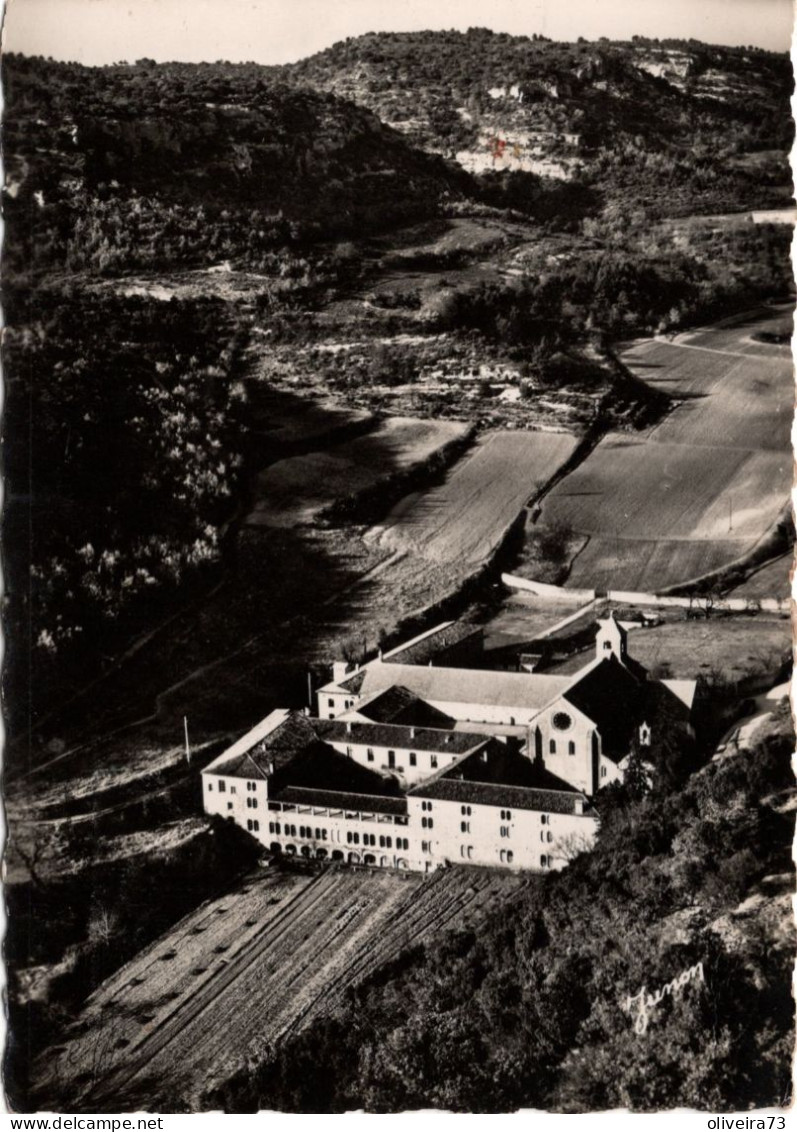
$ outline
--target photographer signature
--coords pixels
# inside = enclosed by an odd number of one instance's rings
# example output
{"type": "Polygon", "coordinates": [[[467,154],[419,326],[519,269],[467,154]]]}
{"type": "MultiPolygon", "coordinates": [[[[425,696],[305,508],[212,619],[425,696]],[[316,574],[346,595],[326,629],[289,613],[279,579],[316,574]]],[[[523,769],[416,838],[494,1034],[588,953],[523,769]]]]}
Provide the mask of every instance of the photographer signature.
{"type": "Polygon", "coordinates": [[[649,994],[644,986],[637,995],[627,997],[624,1009],[635,1014],[634,1029],[638,1035],[646,1034],[649,1018],[649,1011],[658,1006],[668,995],[673,996],[680,992],[684,987],[694,980],[705,982],[703,965],[701,961],[685,970],[675,978],[661,987],[654,994],[649,994]]]}

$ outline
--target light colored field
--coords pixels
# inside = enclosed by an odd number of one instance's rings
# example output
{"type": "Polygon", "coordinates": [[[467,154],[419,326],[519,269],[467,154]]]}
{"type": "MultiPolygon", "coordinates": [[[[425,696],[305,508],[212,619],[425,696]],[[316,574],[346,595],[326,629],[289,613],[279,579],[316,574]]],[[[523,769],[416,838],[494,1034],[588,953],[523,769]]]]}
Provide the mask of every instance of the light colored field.
{"type": "Polygon", "coordinates": [[[201,907],[100,987],[88,1000],[84,1013],[63,1045],[47,1051],[36,1071],[42,1083],[42,1102],[58,1096],[65,1083],[78,1088],[86,1104],[101,1105],[99,1111],[130,1111],[132,1107],[165,1108],[181,1101],[195,1108],[202,1093],[261,1056],[280,1038],[333,1008],[350,986],[406,948],[449,925],[483,914],[497,901],[510,897],[524,883],[522,877],[453,869],[434,874],[428,880],[412,874],[368,873],[332,869],[314,877],[277,873],[251,878],[243,887],[201,907]]]}
{"type": "MultiPolygon", "coordinates": [[[[791,640],[789,618],[750,616],[715,617],[707,621],[689,621],[674,615],[657,627],[635,629],[629,634],[628,649],[630,654],[649,669],[655,669],[660,665],[666,665],[672,678],[693,679],[720,671],[726,679],[734,681],[767,673],[774,675],[788,654],[791,640]]],[[[553,674],[566,674],[578,671],[595,654],[591,648],[549,668],[553,674]]]]}
{"type": "Polygon", "coordinates": [[[780,313],[751,320],[750,316],[684,335],[670,343],[656,340],[635,344],[623,358],[640,378],[686,400],[655,428],[639,435],[613,434],[606,437],[584,463],[555,488],[544,505],[541,522],[568,522],[576,533],[589,539],[573,560],[568,585],[620,588],[655,592],[721,567],[749,552],[770,528],[788,499],[792,480],[792,460],[789,436],[793,409],[791,358],[774,354],[771,347],[753,342],[753,334],[783,318],[780,313]]]}
{"type": "Polygon", "coordinates": [[[793,557],[790,553],[764,566],[753,574],[744,582],[731,591],[732,596],[758,598],[765,597],[786,598],[791,594],[790,575],[793,565],[793,557]]]}
{"type": "Polygon", "coordinates": [[[395,473],[405,472],[464,435],[468,426],[462,422],[425,420],[401,417],[389,417],[368,434],[323,450],[279,461],[263,471],[258,478],[256,503],[248,519],[249,524],[291,527],[298,523],[311,522],[321,510],[338,500],[354,495],[395,473]]]}
{"type": "Polygon", "coordinates": [[[398,550],[411,550],[433,561],[453,561],[478,565],[488,558],[528,500],[558,469],[572,453],[577,442],[570,434],[500,431],[484,433],[474,448],[451,469],[443,483],[426,491],[409,495],[393,508],[384,524],[371,532],[369,539],[398,550]]]}

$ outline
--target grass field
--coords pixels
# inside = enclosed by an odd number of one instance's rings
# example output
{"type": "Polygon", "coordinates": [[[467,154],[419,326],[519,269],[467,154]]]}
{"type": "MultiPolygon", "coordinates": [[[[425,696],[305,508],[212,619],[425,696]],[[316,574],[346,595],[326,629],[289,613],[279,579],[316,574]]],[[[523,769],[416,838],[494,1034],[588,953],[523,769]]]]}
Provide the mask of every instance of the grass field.
{"type": "Polygon", "coordinates": [[[382,421],[368,434],[322,450],[281,460],[265,469],[258,477],[256,502],[248,518],[250,524],[280,527],[310,522],[326,507],[338,500],[355,495],[390,475],[408,471],[465,434],[468,426],[462,422],[425,420],[401,417],[391,417],[382,421]]]}
{"type": "Polygon", "coordinates": [[[791,594],[790,576],[793,566],[793,555],[787,554],[767,564],[756,571],[745,581],[731,591],[731,595],[755,598],[767,597],[786,598],[791,594]]]}
{"type": "Polygon", "coordinates": [[[655,340],[637,344],[624,355],[624,362],[642,379],[684,399],[659,426],[639,435],[611,434],[605,438],[583,464],[561,482],[546,500],[541,517],[542,523],[563,522],[588,540],[572,562],[568,585],[657,591],[719,568],[750,551],[769,530],[788,499],[792,476],[790,433],[793,399],[790,357],[779,347],[755,342],[752,335],[782,320],[782,314],[735,320],[680,336],[671,342],[655,340]]]}
{"type": "Polygon", "coordinates": [[[434,561],[454,561],[477,566],[489,557],[521,510],[538,488],[551,477],[572,453],[577,442],[573,436],[561,433],[494,431],[483,434],[476,446],[450,470],[443,483],[426,491],[409,495],[395,506],[383,524],[372,531],[369,537],[383,546],[412,551],[434,561]]]}
{"type": "Polygon", "coordinates": [[[132,1107],[169,1108],[181,1102],[197,1107],[202,1093],[260,1057],[283,1036],[333,1008],[348,988],[401,951],[448,926],[472,922],[518,891],[525,879],[486,871],[447,870],[428,877],[332,869],[315,876],[275,872],[253,876],[239,888],[199,908],[100,987],[88,1001],[83,1014],[61,1045],[46,1052],[41,1061],[42,1104],[75,1090],[94,1111],[130,1111],[132,1107]]]}
{"type": "MultiPolygon", "coordinates": [[[[787,617],[742,616],[716,617],[707,621],[688,621],[673,612],[658,627],[633,629],[629,634],[628,649],[631,656],[651,670],[665,664],[671,678],[694,679],[720,672],[729,682],[766,674],[774,675],[788,655],[791,641],[790,623],[787,617]]],[[[565,674],[577,671],[594,656],[594,649],[587,649],[546,670],[556,674],[565,674]]]]}

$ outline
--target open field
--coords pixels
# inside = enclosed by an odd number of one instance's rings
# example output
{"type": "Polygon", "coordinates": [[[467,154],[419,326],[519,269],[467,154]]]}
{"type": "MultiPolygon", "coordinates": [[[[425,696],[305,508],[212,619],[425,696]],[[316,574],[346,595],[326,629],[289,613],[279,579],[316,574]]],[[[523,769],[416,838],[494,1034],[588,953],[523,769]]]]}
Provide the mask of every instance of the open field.
{"type": "Polygon", "coordinates": [[[382,546],[412,551],[436,562],[453,561],[477,566],[488,558],[529,499],[571,455],[577,443],[573,436],[562,433],[493,431],[483,434],[474,448],[459,461],[441,484],[426,491],[409,495],[395,506],[383,524],[374,528],[368,538],[382,546]]]}
{"type": "MultiPolygon", "coordinates": [[[[720,672],[727,681],[737,681],[753,676],[774,675],[788,656],[791,642],[790,622],[787,617],[758,615],[717,616],[705,621],[686,621],[682,611],[671,611],[660,625],[632,630],[629,635],[628,649],[631,656],[651,670],[666,665],[668,674],[673,678],[695,679],[720,672]]],[[[594,648],[589,648],[547,668],[546,672],[565,674],[576,672],[594,656],[594,648]]]]}
{"type": "Polygon", "coordinates": [[[382,421],[369,433],[329,448],[281,460],[265,469],[258,477],[256,502],[248,518],[250,525],[289,526],[310,522],[326,507],[338,500],[353,496],[391,475],[408,471],[465,435],[468,426],[462,422],[424,420],[400,417],[391,417],[382,421]]]}
{"type": "Polygon", "coordinates": [[[657,426],[639,435],[609,434],[586,461],[557,486],[543,505],[542,523],[565,523],[588,541],[573,559],[567,582],[574,586],[614,587],[657,592],[723,566],[749,552],[771,528],[788,499],[793,474],[789,435],[793,406],[791,361],[778,347],[755,342],[752,335],[782,320],[782,314],[768,313],[756,319],[740,318],[684,335],[671,342],[656,340],[635,344],[623,359],[642,380],[688,398],[657,426]]]}
{"type": "Polygon", "coordinates": [[[183,1104],[197,1104],[199,1093],[220,1083],[231,1073],[267,1053],[279,1038],[332,1008],[348,988],[404,949],[453,924],[468,922],[516,893],[526,879],[490,871],[450,869],[425,878],[410,875],[358,872],[332,869],[313,876],[275,872],[251,877],[242,886],[199,908],[107,981],[92,996],[62,1045],[44,1053],[41,1063],[41,1100],[75,1090],[94,1111],[127,1111],[136,1105],[175,1111],[183,1104]]]}
{"type": "Polygon", "coordinates": [[[793,566],[793,554],[788,554],[768,563],[755,572],[744,582],[730,591],[731,596],[737,596],[755,598],[767,597],[784,598],[789,596],[791,592],[790,576],[793,566]]]}

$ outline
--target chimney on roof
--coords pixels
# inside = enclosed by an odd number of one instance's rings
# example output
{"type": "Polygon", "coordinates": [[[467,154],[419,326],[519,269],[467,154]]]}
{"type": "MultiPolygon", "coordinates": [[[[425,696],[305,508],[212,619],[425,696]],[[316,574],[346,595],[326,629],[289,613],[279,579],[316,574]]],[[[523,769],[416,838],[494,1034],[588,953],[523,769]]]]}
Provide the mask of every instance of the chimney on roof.
{"type": "Polygon", "coordinates": [[[268,766],[268,773],[269,775],[273,774],[274,770],[274,766],[273,761],[269,761],[268,766]]]}
{"type": "Polygon", "coordinates": [[[351,722],[352,721],[348,720],[346,722],[346,734],[350,734],[352,729],[351,722]]]}
{"type": "Polygon", "coordinates": [[[411,739],[415,739],[415,726],[413,725],[414,726],[410,726],[410,737],[411,739]]]}
{"type": "Polygon", "coordinates": [[[484,748],[482,752],[482,761],[485,763],[489,762],[488,761],[488,749],[484,748]]]}

